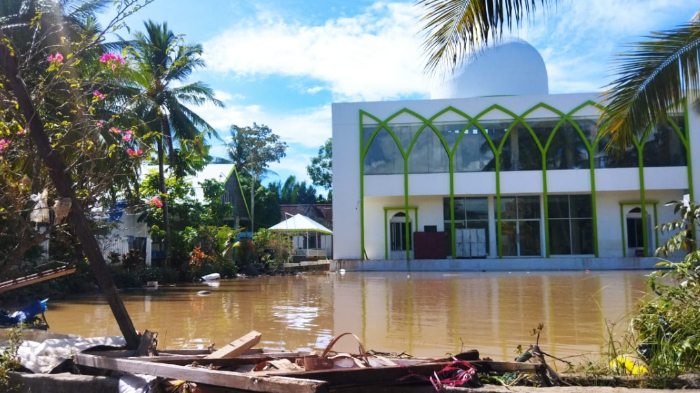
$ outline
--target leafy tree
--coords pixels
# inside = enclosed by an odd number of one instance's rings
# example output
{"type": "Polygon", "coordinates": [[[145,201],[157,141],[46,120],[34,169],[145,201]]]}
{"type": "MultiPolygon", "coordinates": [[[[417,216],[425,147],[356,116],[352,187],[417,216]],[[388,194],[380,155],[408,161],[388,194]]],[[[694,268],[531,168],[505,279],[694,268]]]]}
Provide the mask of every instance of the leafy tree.
{"type": "Polygon", "coordinates": [[[330,137],[319,149],[318,155],[312,159],[311,164],[307,166],[307,172],[313,183],[316,186],[322,187],[327,190],[332,188],[333,173],[332,172],[332,140],[330,137]]]}
{"type": "Polygon", "coordinates": [[[278,182],[270,183],[269,188],[272,192],[276,192],[278,195],[280,204],[313,204],[319,202],[316,190],[311,184],[307,186],[306,182],[297,182],[296,176],[289,176],[284,183],[278,182]]]}
{"type": "Polygon", "coordinates": [[[261,229],[253,235],[253,253],[256,260],[271,270],[274,270],[282,264],[288,262],[294,251],[293,243],[287,234],[261,229]]]}
{"type": "MultiPolygon", "coordinates": [[[[159,135],[155,139],[158,155],[159,175],[165,237],[165,248],[169,250],[171,234],[169,209],[164,170],[164,157],[167,143],[170,167],[181,168],[188,160],[178,160],[178,154],[174,148],[173,139],[179,139],[181,151],[192,155],[207,156],[207,151],[204,146],[204,136],[200,132],[200,128],[210,135],[216,135],[215,130],[188,106],[210,103],[220,107],[224,106],[222,102],[215,98],[213,90],[201,81],[175,86],[186,81],[195,69],[203,67],[205,63],[201,57],[203,47],[198,44],[194,45],[184,44],[181,38],[168,29],[167,23],[158,24],[148,20],[145,24],[145,33],[137,32],[132,43],[133,53],[138,71],[132,75],[132,93],[141,99],[137,103],[136,108],[150,128],[159,130],[159,135]]],[[[183,171],[175,172],[182,177],[183,171]]]]}
{"type": "MultiPolygon", "coordinates": [[[[124,71],[123,59],[115,53],[101,55],[105,33],[118,28],[126,16],[149,1],[121,0],[115,1],[116,15],[104,28],[98,27],[92,13],[109,2],[105,1],[7,1],[0,3],[6,13],[0,23],[0,67],[2,71],[0,90],[0,114],[3,118],[0,169],[2,194],[11,196],[10,204],[2,206],[2,213],[12,211],[9,215],[2,214],[2,219],[21,220],[35,203],[28,203],[26,196],[33,186],[45,187],[50,197],[56,199],[66,217],[57,217],[57,221],[67,218],[74,238],[80,243],[77,254],[86,255],[130,348],[138,345],[138,337],[119,297],[98,244],[92,232],[94,221],[86,214],[112,184],[120,180],[126,163],[137,166],[143,151],[137,147],[138,138],[121,138],[109,137],[101,133],[97,116],[107,97],[97,89],[101,81],[124,71]],[[42,162],[28,158],[39,157],[42,162]]],[[[28,249],[20,247],[14,255],[22,255],[28,249]]]]}
{"type": "Polygon", "coordinates": [[[280,162],[281,158],[286,156],[285,152],[287,147],[286,143],[281,141],[279,136],[273,133],[271,129],[267,126],[254,123],[253,126],[240,127],[234,124],[230,128],[231,141],[227,146],[230,159],[233,161],[238,173],[247,173],[250,178],[251,212],[251,229],[255,231],[255,197],[258,191],[262,191],[256,188],[256,183],[265,175],[270,172],[268,168],[270,162],[280,162]]]}

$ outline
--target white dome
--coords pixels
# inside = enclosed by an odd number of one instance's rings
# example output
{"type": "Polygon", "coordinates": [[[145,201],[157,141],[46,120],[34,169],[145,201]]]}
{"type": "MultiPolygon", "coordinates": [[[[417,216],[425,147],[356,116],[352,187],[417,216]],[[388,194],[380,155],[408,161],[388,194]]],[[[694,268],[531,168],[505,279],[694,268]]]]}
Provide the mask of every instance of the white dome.
{"type": "Polygon", "coordinates": [[[442,83],[432,89],[430,99],[457,98],[508,95],[541,95],[548,94],[548,77],[546,67],[543,59],[539,52],[530,44],[520,39],[512,39],[484,49],[473,59],[467,61],[442,83]]]}

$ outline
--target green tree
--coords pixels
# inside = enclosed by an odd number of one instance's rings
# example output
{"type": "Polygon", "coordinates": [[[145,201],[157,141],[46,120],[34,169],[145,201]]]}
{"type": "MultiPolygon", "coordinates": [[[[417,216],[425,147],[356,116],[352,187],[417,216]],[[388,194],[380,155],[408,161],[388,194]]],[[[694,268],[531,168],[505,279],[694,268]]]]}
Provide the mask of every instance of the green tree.
{"type": "Polygon", "coordinates": [[[501,37],[504,27],[510,28],[514,25],[519,26],[523,20],[535,13],[538,3],[544,7],[558,0],[417,0],[418,6],[422,8],[422,29],[425,35],[423,49],[427,59],[425,69],[429,72],[435,72],[440,69],[449,70],[454,68],[458,65],[475,49],[501,37]]]}
{"type": "MultiPolygon", "coordinates": [[[[213,90],[202,82],[195,82],[177,86],[186,81],[195,69],[204,67],[205,63],[201,57],[202,47],[198,44],[192,45],[184,44],[181,36],[177,36],[168,28],[167,23],[158,24],[148,20],[145,24],[145,33],[137,32],[132,43],[133,53],[138,71],[132,75],[134,93],[141,99],[136,106],[150,128],[160,131],[155,139],[158,156],[159,175],[165,237],[165,248],[169,249],[171,234],[169,209],[164,170],[164,160],[166,144],[171,168],[178,169],[178,156],[172,140],[177,139],[181,142],[181,151],[205,157],[208,152],[204,148],[204,138],[200,130],[216,136],[215,130],[188,106],[209,103],[221,107],[225,106],[220,100],[216,99],[213,90]],[[200,149],[188,149],[185,141],[194,141],[193,146],[200,149]]],[[[175,171],[180,176],[184,173],[175,171]]],[[[181,164],[188,161],[179,160],[181,164]]]]}
{"type": "MultiPolygon", "coordinates": [[[[628,45],[629,50],[619,55],[615,61],[614,72],[617,76],[603,95],[607,103],[599,121],[601,133],[610,135],[609,147],[622,151],[632,143],[633,139],[649,132],[651,126],[665,122],[669,110],[683,106],[687,100],[696,105],[700,96],[700,10],[690,22],[669,30],[654,32],[644,41],[628,45]]],[[[452,69],[462,62],[471,51],[501,36],[504,27],[511,28],[513,24],[518,25],[526,18],[533,15],[538,4],[544,7],[558,0],[418,0],[418,5],[423,8],[423,31],[426,37],[422,48],[427,56],[426,71],[434,72],[440,69],[452,69]]]]}
{"type": "Polygon", "coordinates": [[[324,189],[329,190],[332,188],[333,173],[332,172],[332,138],[329,138],[319,149],[318,155],[311,160],[311,164],[307,166],[307,172],[312,181],[315,186],[323,187],[324,189]]]}
{"type": "MultiPolygon", "coordinates": [[[[133,149],[138,141],[124,139],[117,141],[101,136],[96,115],[107,97],[95,88],[111,73],[121,73],[129,65],[113,64],[115,68],[107,67],[99,56],[106,32],[118,29],[126,17],[149,0],[119,0],[115,2],[116,16],[103,28],[98,28],[92,13],[109,2],[103,1],[3,1],[4,11],[17,13],[2,16],[0,32],[0,66],[3,78],[0,87],[0,107],[3,133],[0,166],[2,194],[16,196],[10,205],[2,205],[3,212],[12,210],[12,219],[23,217],[33,204],[22,206],[22,196],[34,182],[47,189],[51,199],[57,199],[65,212],[71,233],[80,244],[77,258],[85,254],[130,347],[138,346],[138,337],[114,285],[93,232],[95,223],[86,213],[119,177],[122,157],[137,166],[143,151],[133,149]],[[41,162],[30,160],[26,157],[39,157],[41,162]],[[75,18],[63,18],[67,14],[73,14],[75,18]],[[20,168],[22,163],[29,163],[28,167],[20,168]]],[[[7,215],[1,213],[3,222],[7,215]]]]}
{"type": "Polygon", "coordinates": [[[233,161],[238,173],[247,173],[250,178],[251,222],[251,230],[255,232],[255,195],[265,188],[256,188],[256,184],[262,177],[270,172],[268,168],[271,162],[280,162],[281,158],[285,157],[287,145],[267,126],[253,123],[253,126],[240,127],[234,124],[230,128],[231,141],[227,146],[229,157],[233,161]]]}

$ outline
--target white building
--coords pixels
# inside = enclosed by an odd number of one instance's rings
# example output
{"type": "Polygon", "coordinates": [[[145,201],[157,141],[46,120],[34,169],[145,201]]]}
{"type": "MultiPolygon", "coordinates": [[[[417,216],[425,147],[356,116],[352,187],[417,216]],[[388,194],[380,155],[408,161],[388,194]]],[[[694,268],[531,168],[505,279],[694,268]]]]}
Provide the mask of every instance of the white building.
{"type": "Polygon", "coordinates": [[[598,136],[600,93],[549,95],[546,66],[536,49],[522,41],[512,41],[482,53],[445,84],[435,89],[430,100],[346,103],[333,104],[334,254],[339,268],[365,270],[499,270],[652,268],[655,263],[654,250],[670,236],[655,229],[656,225],[674,219],[673,209],[663,205],[693,192],[693,184],[700,182],[700,167],[690,159],[700,156],[700,117],[692,111],[669,114],[668,122],[651,129],[648,135],[621,154],[606,152],[607,137],[598,136]]]}

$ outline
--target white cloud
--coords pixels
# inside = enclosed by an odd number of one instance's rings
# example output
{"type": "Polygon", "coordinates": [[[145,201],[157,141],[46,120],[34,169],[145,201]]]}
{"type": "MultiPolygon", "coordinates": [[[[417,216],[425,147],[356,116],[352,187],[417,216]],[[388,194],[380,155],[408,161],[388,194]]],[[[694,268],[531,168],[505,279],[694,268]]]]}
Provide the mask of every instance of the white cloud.
{"type": "Polygon", "coordinates": [[[550,84],[550,92],[561,93],[592,91],[601,91],[613,78],[612,66],[615,55],[626,49],[624,43],[640,41],[652,31],[669,29],[681,23],[687,22],[697,9],[697,5],[683,0],[582,0],[561,1],[544,15],[540,13],[519,32],[514,32],[535,46],[541,53],[547,66],[550,84]]]}
{"type": "Polygon", "coordinates": [[[422,73],[422,64],[420,50],[421,39],[416,34],[418,23],[415,7],[410,3],[377,3],[360,15],[330,20],[319,26],[305,26],[269,12],[260,12],[252,19],[241,23],[237,21],[236,25],[221,35],[204,44],[206,60],[210,70],[233,73],[240,77],[263,76],[272,74],[309,77],[322,82],[332,91],[335,100],[379,100],[428,93],[427,82],[422,73]]]}
{"type": "Polygon", "coordinates": [[[255,123],[268,125],[276,135],[280,135],[282,140],[290,144],[297,144],[309,148],[316,148],[323,144],[327,138],[331,138],[331,106],[327,105],[282,113],[273,113],[266,111],[261,105],[236,105],[223,98],[230,95],[224,92],[217,93],[225,103],[226,107],[222,108],[209,104],[204,105],[197,108],[197,113],[213,127],[218,130],[221,138],[225,140],[229,137],[228,130],[231,125],[249,126],[255,123]]]}
{"type": "Polygon", "coordinates": [[[305,92],[311,94],[315,94],[323,90],[324,90],[324,88],[320,86],[314,86],[316,87],[309,88],[305,90],[305,92]]]}
{"type": "Polygon", "coordinates": [[[235,100],[241,100],[245,98],[245,96],[241,94],[235,93],[237,94],[231,94],[223,91],[217,90],[215,91],[214,92],[215,98],[225,102],[235,100]]]}

